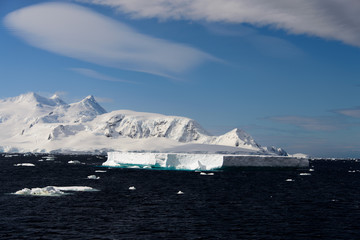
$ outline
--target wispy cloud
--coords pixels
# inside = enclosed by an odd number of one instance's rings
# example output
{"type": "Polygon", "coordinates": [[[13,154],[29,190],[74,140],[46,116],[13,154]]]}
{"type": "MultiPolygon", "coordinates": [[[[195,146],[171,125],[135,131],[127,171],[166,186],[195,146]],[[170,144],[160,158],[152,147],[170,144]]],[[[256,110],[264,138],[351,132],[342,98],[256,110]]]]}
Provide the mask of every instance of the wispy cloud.
{"type": "Polygon", "coordinates": [[[143,0],[135,0],[131,1],[127,0],[79,0],[77,1],[109,6],[117,9],[118,11],[129,14],[135,18],[183,19],[216,22],[241,23],[247,23],[259,26],[270,26],[277,29],[282,29],[293,34],[306,34],[328,39],[335,39],[354,46],[360,47],[360,2],[357,0],[299,0],[295,1],[281,0],[196,0],[189,1],[179,0],[159,0],[155,1],[143,0]]]}
{"type": "Polygon", "coordinates": [[[270,117],[266,119],[271,120],[300,127],[306,130],[315,131],[331,131],[340,129],[345,127],[349,125],[348,124],[336,118],[332,117],[312,117],[292,116],[279,116],[275,117],[270,117]]]}
{"type": "Polygon", "coordinates": [[[360,106],[357,107],[344,109],[342,109],[334,110],[334,112],[347,116],[355,118],[360,118],[360,106]]]}
{"type": "Polygon", "coordinates": [[[274,57],[286,58],[291,57],[304,55],[303,51],[293,44],[283,39],[277,37],[269,36],[264,35],[260,33],[254,28],[249,27],[240,25],[239,27],[237,24],[235,28],[233,25],[218,23],[219,24],[212,23],[204,24],[204,25],[208,31],[212,33],[217,35],[221,35],[229,37],[240,37],[246,42],[264,55],[268,55],[274,57]]]}
{"type": "MultiPolygon", "coordinates": [[[[66,3],[44,3],[23,8],[7,15],[4,20],[5,26],[21,38],[31,45],[45,50],[65,56],[105,66],[154,74],[162,76],[171,76],[185,72],[198,65],[206,61],[215,60],[215,58],[204,52],[195,48],[181,44],[172,42],[142,34],[124,24],[80,6],[66,3]]],[[[104,76],[97,76],[104,79],[104,76]]]]}
{"type": "Polygon", "coordinates": [[[117,78],[103,74],[91,69],[83,68],[72,68],[69,70],[71,70],[82,75],[92,78],[105,81],[118,82],[128,83],[133,84],[138,84],[137,82],[125,80],[117,78]]]}

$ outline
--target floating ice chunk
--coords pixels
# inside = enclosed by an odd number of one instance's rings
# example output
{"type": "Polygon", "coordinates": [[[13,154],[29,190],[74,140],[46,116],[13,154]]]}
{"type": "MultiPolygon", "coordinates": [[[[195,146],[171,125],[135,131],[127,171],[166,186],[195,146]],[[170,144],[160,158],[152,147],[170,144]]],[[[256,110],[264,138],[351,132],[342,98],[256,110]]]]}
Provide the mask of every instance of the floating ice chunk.
{"type": "Polygon", "coordinates": [[[42,162],[45,160],[41,159],[37,161],[42,162]]]}
{"type": "Polygon", "coordinates": [[[64,187],[50,186],[46,186],[48,187],[40,188],[34,188],[28,189],[30,188],[25,188],[21,190],[15,192],[14,194],[19,195],[38,196],[60,196],[68,194],[64,192],[69,191],[78,191],[82,192],[87,191],[100,191],[98,190],[90,187],[84,186],[68,186],[64,187]]]}
{"type": "Polygon", "coordinates": [[[212,173],[207,173],[207,175],[214,175],[214,173],[210,172],[212,173]]]}
{"type": "Polygon", "coordinates": [[[214,175],[214,173],[210,173],[200,172],[200,175],[210,175],[208,176],[213,175],[214,175]]]}
{"type": "Polygon", "coordinates": [[[130,166],[127,168],[131,168],[138,169],[141,167],[139,166],[130,166]]]}
{"type": "Polygon", "coordinates": [[[208,175],[204,172],[200,172],[200,175],[208,175]]]}
{"type": "Polygon", "coordinates": [[[296,180],[293,179],[286,179],[287,182],[292,182],[296,180]]]}
{"type": "Polygon", "coordinates": [[[308,176],[312,174],[310,173],[301,173],[298,175],[303,176],[308,176]]]}
{"type": "Polygon", "coordinates": [[[56,189],[63,191],[77,191],[81,192],[94,191],[98,191],[100,190],[91,187],[85,186],[62,186],[60,187],[53,187],[56,189]]]}
{"type": "Polygon", "coordinates": [[[15,192],[14,194],[19,195],[24,195],[43,196],[61,196],[65,194],[64,192],[52,186],[46,186],[48,187],[40,188],[34,188],[28,189],[30,188],[25,188],[21,190],[15,192]]]}
{"type": "Polygon", "coordinates": [[[130,185],[129,190],[135,190],[137,189],[133,186],[131,186],[130,185]]]}
{"type": "Polygon", "coordinates": [[[316,171],[312,168],[309,169],[310,172],[314,171],[316,171]]]}
{"type": "Polygon", "coordinates": [[[82,164],[80,161],[76,160],[71,160],[67,162],[70,164],[82,164]]]}
{"type": "Polygon", "coordinates": [[[95,170],[95,172],[100,173],[104,173],[108,171],[103,170],[95,170]]]}
{"type": "Polygon", "coordinates": [[[47,161],[54,161],[55,160],[55,156],[49,155],[41,158],[45,159],[47,161]]]}
{"type": "Polygon", "coordinates": [[[14,166],[23,166],[30,167],[34,167],[35,165],[31,163],[17,163],[19,164],[14,164],[14,166]]]}
{"type": "Polygon", "coordinates": [[[181,195],[185,193],[179,190],[177,193],[179,195],[181,195]]]}
{"type": "Polygon", "coordinates": [[[98,177],[95,175],[90,175],[86,177],[88,178],[86,179],[95,179],[96,180],[101,178],[99,177],[98,177]]]}

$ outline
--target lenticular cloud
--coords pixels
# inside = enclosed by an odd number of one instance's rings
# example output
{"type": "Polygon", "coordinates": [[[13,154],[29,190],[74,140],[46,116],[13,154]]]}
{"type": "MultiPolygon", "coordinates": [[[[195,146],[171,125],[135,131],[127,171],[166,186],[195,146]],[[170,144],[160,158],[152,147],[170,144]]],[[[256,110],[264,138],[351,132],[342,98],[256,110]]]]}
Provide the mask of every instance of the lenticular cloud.
{"type": "Polygon", "coordinates": [[[7,15],[4,21],[5,25],[17,35],[31,45],[58,54],[105,66],[149,73],[166,76],[184,72],[203,62],[214,58],[204,52],[188,46],[156,38],[142,34],[124,24],[80,6],[72,4],[60,3],[46,3],[23,8],[7,15]]]}
{"type": "Polygon", "coordinates": [[[133,17],[140,18],[179,19],[197,20],[214,22],[245,23],[253,24],[257,26],[270,26],[281,29],[293,34],[306,34],[328,39],[333,39],[341,41],[348,44],[360,47],[360,1],[356,0],[265,0],[193,0],[189,1],[179,0],[159,0],[155,1],[143,0],[130,1],[128,0],[78,0],[76,1],[109,6],[115,8],[120,12],[129,14],[133,17]]]}

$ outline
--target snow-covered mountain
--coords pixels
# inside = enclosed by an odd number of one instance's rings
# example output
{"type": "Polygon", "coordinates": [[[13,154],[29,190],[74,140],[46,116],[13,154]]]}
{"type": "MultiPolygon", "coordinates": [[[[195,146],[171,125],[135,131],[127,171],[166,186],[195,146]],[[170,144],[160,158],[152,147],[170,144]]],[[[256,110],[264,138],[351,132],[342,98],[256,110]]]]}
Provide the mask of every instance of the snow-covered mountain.
{"type": "Polygon", "coordinates": [[[261,147],[249,134],[237,128],[221,136],[212,136],[195,121],[189,118],[149,113],[143,113],[126,110],[120,110],[107,113],[96,101],[93,96],[88,96],[79,102],[67,104],[56,95],[50,98],[43,97],[35,93],[29,93],[0,101],[0,152],[84,152],[127,151],[199,152],[206,152],[210,153],[221,152],[251,154],[287,155],[284,150],[271,147],[261,147]]]}

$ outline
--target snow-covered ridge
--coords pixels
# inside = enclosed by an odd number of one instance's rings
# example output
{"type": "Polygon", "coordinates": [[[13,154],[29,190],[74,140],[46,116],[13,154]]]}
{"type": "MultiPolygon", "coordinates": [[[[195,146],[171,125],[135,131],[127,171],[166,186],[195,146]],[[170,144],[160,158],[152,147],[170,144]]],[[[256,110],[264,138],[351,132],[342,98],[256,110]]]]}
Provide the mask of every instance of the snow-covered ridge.
{"type": "Polygon", "coordinates": [[[214,153],[218,152],[254,154],[287,155],[284,150],[271,147],[262,147],[248,134],[242,130],[236,128],[231,131],[220,136],[213,136],[200,126],[195,120],[184,117],[174,116],[168,116],[160,114],[135,112],[128,110],[118,110],[107,113],[105,109],[91,95],[78,102],[68,104],[57,95],[47,98],[34,93],[28,93],[16,97],[0,100],[0,152],[85,152],[89,153],[113,151],[184,152],[191,152],[214,153]]]}

